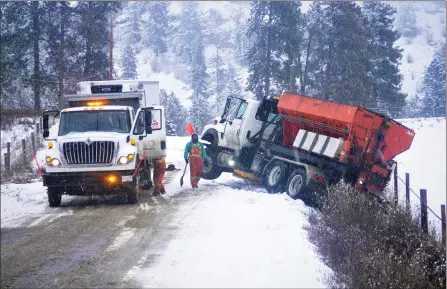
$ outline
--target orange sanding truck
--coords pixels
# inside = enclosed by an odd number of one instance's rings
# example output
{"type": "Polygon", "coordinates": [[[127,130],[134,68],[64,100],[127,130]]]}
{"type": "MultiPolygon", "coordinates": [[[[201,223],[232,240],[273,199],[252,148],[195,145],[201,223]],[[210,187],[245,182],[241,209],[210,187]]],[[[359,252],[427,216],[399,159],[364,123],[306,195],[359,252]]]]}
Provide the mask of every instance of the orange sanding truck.
{"type": "Polygon", "coordinates": [[[394,157],[409,149],[415,136],[415,132],[387,116],[374,112],[363,107],[336,103],[285,91],[280,97],[266,99],[261,101],[240,99],[229,97],[221,117],[205,127],[200,137],[206,144],[208,161],[203,174],[204,179],[214,179],[224,172],[231,172],[238,176],[263,183],[270,192],[284,191],[294,199],[311,192],[325,191],[329,186],[342,180],[362,190],[383,196],[383,191],[389,181],[395,165],[394,157]]]}

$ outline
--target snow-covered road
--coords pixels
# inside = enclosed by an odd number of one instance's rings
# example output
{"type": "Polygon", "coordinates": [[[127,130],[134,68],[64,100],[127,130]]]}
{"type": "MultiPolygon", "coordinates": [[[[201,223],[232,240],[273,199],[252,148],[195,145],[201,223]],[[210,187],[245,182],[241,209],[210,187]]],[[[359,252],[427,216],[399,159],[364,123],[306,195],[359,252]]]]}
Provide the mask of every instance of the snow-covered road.
{"type": "MultiPolygon", "coordinates": [[[[316,256],[303,228],[306,223],[306,213],[309,209],[300,201],[293,201],[285,195],[269,195],[261,188],[227,174],[215,181],[201,180],[198,190],[191,190],[189,183],[189,172],[185,173],[185,186],[180,187],[179,181],[183,169],[166,174],[167,194],[161,197],[150,197],[151,190],[143,194],[138,205],[129,205],[120,196],[100,197],[63,197],[61,208],[47,208],[45,189],[40,181],[24,185],[2,185],[1,274],[1,286],[24,287],[48,286],[65,287],[259,287],[275,287],[316,288],[325,287],[323,278],[329,271],[316,256]]],[[[188,138],[169,138],[169,155],[167,162],[175,164],[177,168],[183,168],[182,153],[188,138]]]]}

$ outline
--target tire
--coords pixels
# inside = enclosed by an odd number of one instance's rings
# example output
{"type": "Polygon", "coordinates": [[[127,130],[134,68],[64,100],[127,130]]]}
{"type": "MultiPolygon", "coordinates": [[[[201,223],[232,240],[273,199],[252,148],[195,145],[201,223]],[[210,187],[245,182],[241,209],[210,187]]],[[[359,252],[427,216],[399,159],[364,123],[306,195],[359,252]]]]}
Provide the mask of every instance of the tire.
{"type": "Polygon", "coordinates": [[[49,206],[52,207],[59,207],[61,203],[62,196],[62,192],[56,187],[48,187],[47,190],[49,206]]]}
{"type": "Polygon", "coordinates": [[[284,181],[286,177],[286,166],[283,162],[279,161],[274,161],[272,164],[268,165],[263,178],[263,183],[269,193],[275,193],[280,192],[284,184],[284,181]]]}
{"type": "Polygon", "coordinates": [[[297,169],[293,171],[293,172],[289,177],[287,181],[285,190],[286,190],[287,195],[289,195],[292,199],[297,200],[295,199],[303,198],[302,197],[306,190],[306,179],[307,177],[305,171],[302,169],[297,169]]]}
{"type": "MultiPolygon", "coordinates": [[[[128,204],[136,204],[138,201],[138,195],[141,189],[142,191],[143,189],[144,188],[140,186],[141,181],[141,177],[144,172],[140,164],[140,167],[137,172],[135,178],[135,182],[132,186],[128,192],[126,192],[128,204]]],[[[139,157],[136,158],[138,164],[139,161],[139,157]]]]}
{"type": "Polygon", "coordinates": [[[202,178],[208,180],[213,180],[218,178],[221,174],[223,170],[222,169],[218,164],[217,161],[217,151],[213,149],[207,149],[207,161],[208,165],[206,166],[204,163],[202,174],[202,178]]]}

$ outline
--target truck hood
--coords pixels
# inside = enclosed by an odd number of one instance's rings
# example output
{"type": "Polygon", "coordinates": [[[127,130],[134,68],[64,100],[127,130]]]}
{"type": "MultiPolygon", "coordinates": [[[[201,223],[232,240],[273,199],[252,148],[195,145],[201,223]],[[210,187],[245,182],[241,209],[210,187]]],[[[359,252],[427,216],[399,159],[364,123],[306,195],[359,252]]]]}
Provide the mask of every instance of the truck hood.
{"type": "Polygon", "coordinates": [[[91,141],[100,140],[122,140],[126,139],[129,134],[113,132],[84,132],[80,133],[70,133],[66,135],[62,136],[58,136],[58,140],[61,141],[79,141],[86,140],[88,137],[91,141]]]}

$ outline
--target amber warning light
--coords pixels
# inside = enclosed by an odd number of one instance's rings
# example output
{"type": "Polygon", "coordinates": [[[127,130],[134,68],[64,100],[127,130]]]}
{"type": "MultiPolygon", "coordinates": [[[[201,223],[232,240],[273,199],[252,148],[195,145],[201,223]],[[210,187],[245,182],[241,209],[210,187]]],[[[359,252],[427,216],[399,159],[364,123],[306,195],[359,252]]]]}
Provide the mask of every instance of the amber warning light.
{"type": "Polygon", "coordinates": [[[111,183],[112,184],[117,182],[118,180],[118,178],[114,175],[110,175],[106,177],[107,182],[111,183]]]}
{"type": "Polygon", "coordinates": [[[88,103],[87,101],[87,106],[100,106],[104,104],[104,102],[100,101],[89,101],[88,103]]]}

